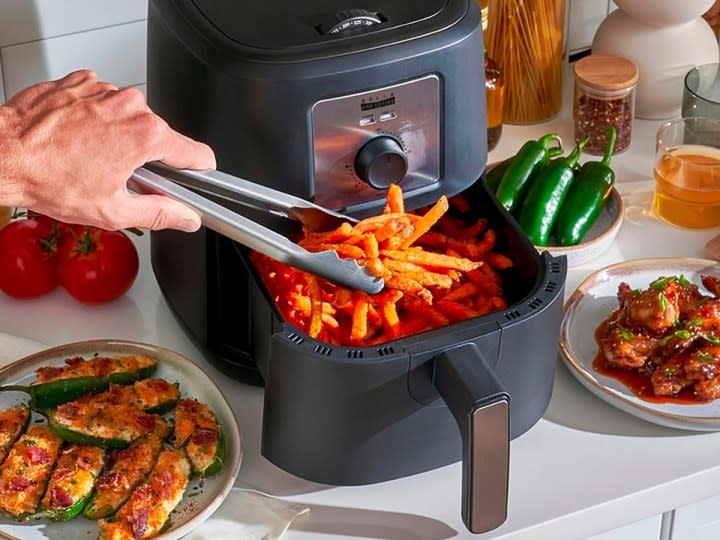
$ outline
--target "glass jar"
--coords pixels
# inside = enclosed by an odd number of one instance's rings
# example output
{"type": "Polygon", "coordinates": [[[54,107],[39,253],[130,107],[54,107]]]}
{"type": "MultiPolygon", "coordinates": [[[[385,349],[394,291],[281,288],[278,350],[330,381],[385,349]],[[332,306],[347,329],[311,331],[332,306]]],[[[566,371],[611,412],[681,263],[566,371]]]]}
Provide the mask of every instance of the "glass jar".
{"type": "Polygon", "coordinates": [[[631,141],[634,109],[635,88],[638,82],[639,70],[633,62],[622,57],[607,55],[590,55],[576,62],[574,68],[575,80],[573,102],[574,136],[576,142],[586,137],[590,138],[583,151],[589,154],[602,155],[605,151],[608,140],[607,126],[614,126],[618,133],[613,153],[619,153],[627,149],[631,141]]]}
{"type": "Polygon", "coordinates": [[[542,122],[554,117],[561,110],[563,95],[563,79],[566,54],[566,23],[568,10],[566,0],[489,0],[489,17],[488,32],[485,38],[487,53],[497,64],[503,76],[505,85],[504,112],[504,122],[514,124],[526,124],[542,122]]]}
{"type": "MultiPolygon", "coordinates": [[[[486,103],[487,135],[487,139],[488,151],[493,150],[499,141],[502,133],[504,100],[505,86],[501,71],[498,65],[488,54],[486,48],[484,56],[486,103]]],[[[481,9],[483,33],[486,33],[488,26],[488,13],[489,11],[488,0],[478,0],[481,9]]]]}

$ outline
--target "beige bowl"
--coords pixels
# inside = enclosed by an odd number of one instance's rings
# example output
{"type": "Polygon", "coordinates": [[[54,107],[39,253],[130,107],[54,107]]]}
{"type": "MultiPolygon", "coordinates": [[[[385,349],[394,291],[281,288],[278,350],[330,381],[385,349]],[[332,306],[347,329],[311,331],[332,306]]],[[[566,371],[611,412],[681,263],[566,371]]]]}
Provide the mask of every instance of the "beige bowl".
{"type": "Polygon", "coordinates": [[[562,246],[552,245],[535,247],[540,252],[547,251],[554,256],[566,255],[568,267],[579,266],[603,254],[612,244],[620,228],[623,218],[624,211],[622,198],[614,187],[611,194],[603,210],[587,233],[581,243],[571,246],[562,246]]]}

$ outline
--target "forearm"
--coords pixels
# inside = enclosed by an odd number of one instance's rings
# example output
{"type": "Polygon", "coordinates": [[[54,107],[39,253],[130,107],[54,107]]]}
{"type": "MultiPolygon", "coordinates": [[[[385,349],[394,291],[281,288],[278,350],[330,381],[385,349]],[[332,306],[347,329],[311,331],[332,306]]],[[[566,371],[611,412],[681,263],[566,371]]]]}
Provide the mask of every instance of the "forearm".
{"type": "Polygon", "coordinates": [[[16,122],[16,116],[14,110],[7,106],[0,106],[0,207],[25,207],[31,203],[21,164],[23,160],[16,122]]]}

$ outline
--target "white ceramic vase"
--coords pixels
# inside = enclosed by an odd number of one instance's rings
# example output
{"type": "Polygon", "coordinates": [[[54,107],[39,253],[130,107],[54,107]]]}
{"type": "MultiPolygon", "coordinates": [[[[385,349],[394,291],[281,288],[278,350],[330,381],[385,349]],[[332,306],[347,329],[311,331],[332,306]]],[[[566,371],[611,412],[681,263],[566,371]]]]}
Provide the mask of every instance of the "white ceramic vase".
{"type": "Polygon", "coordinates": [[[665,119],[680,116],[684,74],[697,65],[716,62],[720,59],[720,48],[711,27],[701,16],[713,4],[713,0],[658,0],[651,2],[647,0],[614,0],[620,9],[613,11],[600,25],[593,39],[592,53],[617,55],[631,60],[638,66],[640,74],[635,99],[635,116],[644,119],[665,119]]]}

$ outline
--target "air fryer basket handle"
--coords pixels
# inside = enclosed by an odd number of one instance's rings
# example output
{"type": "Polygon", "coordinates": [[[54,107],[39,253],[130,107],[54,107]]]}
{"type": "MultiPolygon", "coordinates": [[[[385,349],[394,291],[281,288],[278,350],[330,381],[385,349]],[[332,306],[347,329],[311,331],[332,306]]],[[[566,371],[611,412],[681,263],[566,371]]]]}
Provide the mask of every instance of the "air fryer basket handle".
{"type": "Polygon", "coordinates": [[[464,344],[441,353],[435,360],[434,384],[458,423],[462,439],[462,517],[467,529],[474,533],[482,533],[494,529],[504,522],[507,516],[507,506],[510,436],[509,395],[474,344],[464,344]]]}

